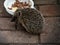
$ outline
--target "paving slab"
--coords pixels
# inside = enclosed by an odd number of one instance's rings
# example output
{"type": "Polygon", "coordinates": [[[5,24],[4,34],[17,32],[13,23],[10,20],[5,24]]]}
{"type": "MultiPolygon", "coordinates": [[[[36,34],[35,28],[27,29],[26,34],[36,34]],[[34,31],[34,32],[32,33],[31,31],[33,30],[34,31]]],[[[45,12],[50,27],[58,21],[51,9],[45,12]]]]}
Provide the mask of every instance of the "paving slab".
{"type": "Polygon", "coordinates": [[[15,23],[13,22],[11,22],[11,18],[0,18],[0,29],[15,29],[14,25],[15,27],[15,23]]]}
{"type": "Polygon", "coordinates": [[[44,16],[60,16],[60,5],[43,5],[42,7],[41,5],[39,9],[40,11],[43,15],[44,16]]]}
{"type": "Polygon", "coordinates": [[[34,3],[37,4],[56,4],[57,3],[56,0],[34,0],[34,3]]]}
{"type": "Polygon", "coordinates": [[[47,17],[49,18],[45,18],[45,25],[43,30],[47,32],[47,34],[43,33],[42,32],[41,37],[40,40],[41,38],[41,43],[60,43],[60,17],[49,17],[51,18],[47,17]]]}
{"type": "Polygon", "coordinates": [[[37,35],[33,35],[20,31],[0,31],[0,43],[38,43],[38,36],[37,35]]]}

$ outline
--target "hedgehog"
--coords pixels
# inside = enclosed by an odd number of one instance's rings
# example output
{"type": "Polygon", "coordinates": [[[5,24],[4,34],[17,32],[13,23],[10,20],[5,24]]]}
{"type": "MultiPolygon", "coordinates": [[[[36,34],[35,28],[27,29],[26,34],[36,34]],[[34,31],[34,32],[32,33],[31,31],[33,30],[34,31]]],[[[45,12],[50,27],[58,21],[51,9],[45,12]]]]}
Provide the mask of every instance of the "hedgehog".
{"type": "Polygon", "coordinates": [[[44,23],[44,21],[43,17],[37,9],[30,8],[26,8],[24,9],[17,9],[15,12],[13,17],[12,18],[11,22],[14,22],[15,20],[15,29],[16,27],[16,30],[20,23],[24,28],[25,28],[27,32],[35,34],[40,34],[42,31],[44,23]]]}

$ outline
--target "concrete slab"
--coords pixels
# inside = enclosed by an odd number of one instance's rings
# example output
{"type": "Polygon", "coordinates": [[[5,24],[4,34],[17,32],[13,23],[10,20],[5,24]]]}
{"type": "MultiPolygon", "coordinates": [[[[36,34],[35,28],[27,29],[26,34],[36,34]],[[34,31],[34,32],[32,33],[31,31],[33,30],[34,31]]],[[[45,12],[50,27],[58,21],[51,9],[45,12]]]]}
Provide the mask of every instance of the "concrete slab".
{"type": "Polygon", "coordinates": [[[47,17],[49,18],[45,18],[45,23],[46,21],[44,28],[44,29],[47,33],[48,34],[42,33],[41,36],[41,43],[60,43],[60,20],[59,22],[60,18],[60,17],[47,17]]]}
{"type": "Polygon", "coordinates": [[[0,31],[0,43],[38,43],[38,36],[36,35],[32,35],[24,32],[18,31],[0,31]]]}

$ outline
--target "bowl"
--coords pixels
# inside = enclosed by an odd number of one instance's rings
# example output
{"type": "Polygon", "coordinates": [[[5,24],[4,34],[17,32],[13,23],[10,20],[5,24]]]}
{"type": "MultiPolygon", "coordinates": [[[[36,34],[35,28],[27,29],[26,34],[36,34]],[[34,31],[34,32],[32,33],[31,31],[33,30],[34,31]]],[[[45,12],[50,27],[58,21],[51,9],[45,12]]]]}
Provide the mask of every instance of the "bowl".
{"type": "MultiPolygon", "coordinates": [[[[12,6],[13,3],[14,5],[15,0],[5,0],[4,2],[4,6],[6,10],[9,14],[14,15],[14,12],[16,12],[7,8],[12,6]]],[[[28,4],[31,4],[31,7],[29,8],[34,8],[34,4],[33,0],[30,0],[30,3],[28,4]]],[[[19,0],[19,2],[27,2],[28,3],[28,0],[19,0]]]]}

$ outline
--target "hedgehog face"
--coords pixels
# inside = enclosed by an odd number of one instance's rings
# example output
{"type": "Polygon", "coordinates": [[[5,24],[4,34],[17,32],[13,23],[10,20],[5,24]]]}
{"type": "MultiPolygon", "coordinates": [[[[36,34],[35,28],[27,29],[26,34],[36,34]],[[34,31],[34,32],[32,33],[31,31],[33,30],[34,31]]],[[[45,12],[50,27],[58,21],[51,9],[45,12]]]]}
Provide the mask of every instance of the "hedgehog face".
{"type": "Polygon", "coordinates": [[[16,19],[20,18],[20,17],[22,14],[21,10],[19,9],[17,10],[15,11],[17,12],[15,12],[13,17],[12,18],[11,22],[15,22],[16,19]]]}

